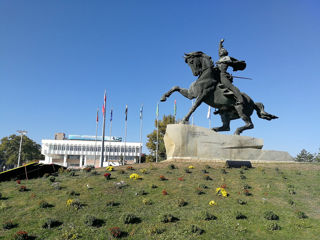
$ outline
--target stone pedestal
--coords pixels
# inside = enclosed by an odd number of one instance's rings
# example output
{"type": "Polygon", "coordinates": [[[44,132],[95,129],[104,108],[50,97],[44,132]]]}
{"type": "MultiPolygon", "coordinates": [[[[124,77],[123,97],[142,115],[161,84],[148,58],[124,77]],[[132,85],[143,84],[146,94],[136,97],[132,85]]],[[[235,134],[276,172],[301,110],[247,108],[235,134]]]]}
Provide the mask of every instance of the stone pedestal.
{"type": "Polygon", "coordinates": [[[293,161],[293,158],[286,152],[282,151],[262,150],[264,140],[245,136],[231,135],[224,135],[202,127],[180,124],[168,124],[164,138],[167,155],[167,160],[188,161],[210,161],[223,162],[227,160],[244,160],[258,163],[263,162],[284,162],[293,161]]]}

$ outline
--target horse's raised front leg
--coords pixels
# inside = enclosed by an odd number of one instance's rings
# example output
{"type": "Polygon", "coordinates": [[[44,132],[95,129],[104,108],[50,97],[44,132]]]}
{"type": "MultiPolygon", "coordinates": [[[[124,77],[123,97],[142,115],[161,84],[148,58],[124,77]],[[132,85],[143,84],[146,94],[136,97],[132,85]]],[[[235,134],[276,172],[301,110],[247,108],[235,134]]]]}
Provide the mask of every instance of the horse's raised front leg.
{"type": "Polygon", "coordinates": [[[179,86],[175,86],[173,87],[166,93],[161,97],[160,101],[162,102],[166,101],[167,98],[170,97],[171,94],[176,91],[179,91],[180,87],[179,86]]]}

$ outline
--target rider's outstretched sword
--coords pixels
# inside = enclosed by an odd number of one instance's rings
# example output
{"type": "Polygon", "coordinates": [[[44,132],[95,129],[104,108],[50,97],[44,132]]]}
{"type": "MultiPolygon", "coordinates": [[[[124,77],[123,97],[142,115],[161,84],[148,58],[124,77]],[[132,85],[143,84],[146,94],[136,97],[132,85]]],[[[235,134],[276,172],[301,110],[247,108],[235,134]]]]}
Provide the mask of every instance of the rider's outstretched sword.
{"type": "Polygon", "coordinates": [[[254,79],[246,77],[234,76],[232,75],[233,78],[245,79],[249,80],[253,80],[254,79]]]}

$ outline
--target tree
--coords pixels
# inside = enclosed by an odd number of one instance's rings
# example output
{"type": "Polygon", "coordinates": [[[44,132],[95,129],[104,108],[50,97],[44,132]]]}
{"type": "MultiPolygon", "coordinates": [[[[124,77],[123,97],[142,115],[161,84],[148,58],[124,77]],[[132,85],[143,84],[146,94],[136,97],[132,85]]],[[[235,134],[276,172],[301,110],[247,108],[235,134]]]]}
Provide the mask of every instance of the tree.
{"type": "MultiPolygon", "coordinates": [[[[21,136],[18,136],[14,134],[10,136],[2,138],[1,140],[0,149],[0,156],[6,165],[10,165],[17,164],[18,160],[18,156],[21,136]]],[[[21,157],[21,163],[36,160],[44,159],[44,157],[41,153],[41,146],[26,136],[23,136],[22,140],[21,157]]]]}
{"type": "MultiPolygon", "coordinates": [[[[159,161],[161,161],[166,159],[166,152],[163,138],[165,134],[167,125],[175,123],[175,117],[171,115],[167,115],[169,116],[164,115],[162,120],[159,120],[158,127],[159,125],[159,136],[158,138],[159,142],[158,147],[158,151],[159,161]]],[[[155,161],[156,157],[157,136],[157,130],[156,128],[153,132],[148,135],[147,134],[148,141],[146,145],[149,150],[151,154],[147,156],[146,160],[147,162],[151,161],[155,161]]],[[[157,127],[157,120],[155,120],[155,127],[157,127]]]]}
{"type": "Polygon", "coordinates": [[[296,156],[295,161],[300,162],[313,162],[315,157],[315,156],[306,150],[304,149],[302,149],[300,153],[296,156]]]}

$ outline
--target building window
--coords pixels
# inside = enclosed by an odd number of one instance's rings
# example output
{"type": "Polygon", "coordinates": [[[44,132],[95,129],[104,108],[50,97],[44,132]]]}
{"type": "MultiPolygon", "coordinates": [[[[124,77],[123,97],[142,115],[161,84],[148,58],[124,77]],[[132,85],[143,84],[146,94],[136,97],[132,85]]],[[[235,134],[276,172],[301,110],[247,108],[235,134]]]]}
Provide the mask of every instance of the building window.
{"type": "Polygon", "coordinates": [[[61,148],[62,151],[66,150],[65,149],[65,145],[62,145],[61,148]]]}
{"type": "Polygon", "coordinates": [[[70,151],[73,151],[73,146],[70,146],[70,151]]]}

